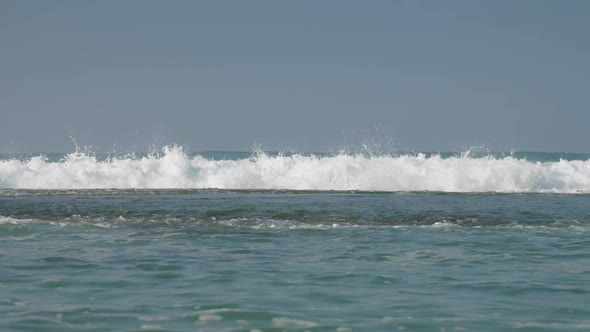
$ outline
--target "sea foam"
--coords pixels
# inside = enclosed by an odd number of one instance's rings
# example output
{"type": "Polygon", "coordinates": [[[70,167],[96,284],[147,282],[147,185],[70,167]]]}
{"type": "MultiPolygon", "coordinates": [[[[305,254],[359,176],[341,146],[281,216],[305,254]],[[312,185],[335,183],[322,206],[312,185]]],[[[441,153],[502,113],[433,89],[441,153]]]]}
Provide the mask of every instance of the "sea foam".
{"type": "Polygon", "coordinates": [[[472,157],[465,155],[444,158],[438,155],[427,156],[423,154],[369,156],[358,154],[342,154],[327,156],[297,154],[272,156],[262,153],[238,160],[216,160],[206,158],[200,155],[190,156],[183,151],[182,147],[164,147],[162,154],[135,158],[115,158],[102,161],[91,155],[78,152],[70,154],[58,162],[51,162],[42,156],[35,157],[25,160],[0,160],[0,188],[53,189],[128,188],[196,188],[251,189],[331,190],[479,192],[542,192],[571,193],[590,192],[590,160],[562,160],[551,162],[534,162],[509,156],[498,158],[492,156],[472,157]]]}

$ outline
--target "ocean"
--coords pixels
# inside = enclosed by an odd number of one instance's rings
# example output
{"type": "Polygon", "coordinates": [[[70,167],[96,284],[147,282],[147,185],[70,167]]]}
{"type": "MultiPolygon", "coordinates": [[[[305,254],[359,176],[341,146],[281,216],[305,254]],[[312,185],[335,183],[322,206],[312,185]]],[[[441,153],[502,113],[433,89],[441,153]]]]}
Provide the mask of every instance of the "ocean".
{"type": "Polygon", "coordinates": [[[78,151],[70,154],[0,154],[0,331],[509,331],[590,331],[590,155],[565,153],[352,153],[316,154],[265,152],[213,152],[189,153],[176,145],[151,154],[95,155],[78,151]]]}

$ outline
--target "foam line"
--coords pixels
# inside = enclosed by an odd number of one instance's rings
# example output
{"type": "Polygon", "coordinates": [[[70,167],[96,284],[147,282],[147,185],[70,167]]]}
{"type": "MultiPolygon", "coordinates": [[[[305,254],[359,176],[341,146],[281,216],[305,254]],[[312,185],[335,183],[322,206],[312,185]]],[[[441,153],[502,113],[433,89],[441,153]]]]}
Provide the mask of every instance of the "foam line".
{"type": "Polygon", "coordinates": [[[100,161],[92,155],[76,152],[68,155],[60,162],[51,162],[41,156],[23,160],[0,160],[0,188],[55,189],[131,188],[196,188],[251,189],[332,190],[474,192],[544,192],[567,193],[590,192],[590,160],[563,160],[552,162],[533,162],[513,157],[498,158],[490,156],[474,158],[466,155],[444,158],[438,155],[426,156],[422,154],[394,156],[372,156],[345,154],[324,157],[312,155],[269,156],[262,153],[250,158],[234,160],[211,160],[198,155],[193,157],[186,154],[180,146],[165,147],[161,156],[151,155],[140,158],[123,158],[100,161]]]}

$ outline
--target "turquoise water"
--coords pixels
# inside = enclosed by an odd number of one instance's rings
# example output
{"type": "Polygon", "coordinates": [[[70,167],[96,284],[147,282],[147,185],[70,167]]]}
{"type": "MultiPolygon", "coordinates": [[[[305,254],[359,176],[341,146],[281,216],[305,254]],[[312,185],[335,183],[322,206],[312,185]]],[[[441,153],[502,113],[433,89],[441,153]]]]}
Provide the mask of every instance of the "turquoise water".
{"type": "MultiPolygon", "coordinates": [[[[41,172],[46,177],[82,172],[88,177],[99,167],[106,182],[116,169],[130,171],[131,165],[108,164],[109,160],[56,161],[12,160],[0,165],[0,225],[0,331],[281,331],[285,330],[318,331],[587,331],[590,327],[590,195],[586,194],[585,158],[560,161],[560,157],[514,164],[510,159],[461,156],[457,162],[501,166],[509,177],[512,167],[524,167],[532,172],[544,170],[542,182],[525,182],[531,190],[506,192],[384,191],[313,189],[187,188],[81,188],[67,178],[61,178],[61,188],[23,188],[3,174],[22,172],[19,184],[41,172]],[[562,182],[567,168],[575,181],[562,182]]],[[[359,172],[345,167],[335,172],[334,185],[347,180],[345,172],[359,172]]],[[[425,185],[436,185],[447,180],[428,176],[414,179],[425,185]]],[[[298,160],[321,168],[335,160],[298,160]]],[[[159,167],[175,168],[181,161],[159,160],[159,167]]],[[[182,179],[204,175],[186,167],[182,179]]],[[[273,183],[292,183],[275,172],[273,183]]],[[[274,157],[268,160],[285,166],[289,160],[274,157]]],[[[495,181],[493,185],[511,187],[504,181],[495,181]]],[[[358,163],[382,168],[382,163],[358,163]]],[[[233,177],[234,184],[247,183],[233,177]]],[[[447,155],[439,165],[454,157],[447,155]]],[[[489,170],[479,174],[496,174],[489,170]]]]}

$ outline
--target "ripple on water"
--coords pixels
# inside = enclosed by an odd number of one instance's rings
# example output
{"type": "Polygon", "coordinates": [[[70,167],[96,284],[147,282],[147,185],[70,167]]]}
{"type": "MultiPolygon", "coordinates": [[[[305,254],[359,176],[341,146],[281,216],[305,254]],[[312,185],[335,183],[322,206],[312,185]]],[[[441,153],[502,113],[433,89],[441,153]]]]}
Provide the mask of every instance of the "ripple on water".
{"type": "Polygon", "coordinates": [[[202,322],[206,322],[219,321],[223,320],[223,317],[219,315],[211,314],[201,314],[200,316],[199,314],[198,320],[202,322]]]}
{"type": "Polygon", "coordinates": [[[317,323],[309,321],[284,317],[274,317],[276,318],[272,318],[271,322],[274,327],[283,328],[311,328],[316,327],[319,325],[317,323]]]}

